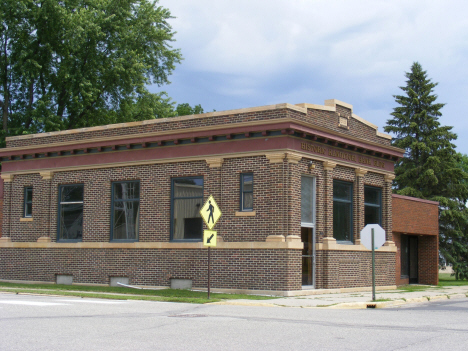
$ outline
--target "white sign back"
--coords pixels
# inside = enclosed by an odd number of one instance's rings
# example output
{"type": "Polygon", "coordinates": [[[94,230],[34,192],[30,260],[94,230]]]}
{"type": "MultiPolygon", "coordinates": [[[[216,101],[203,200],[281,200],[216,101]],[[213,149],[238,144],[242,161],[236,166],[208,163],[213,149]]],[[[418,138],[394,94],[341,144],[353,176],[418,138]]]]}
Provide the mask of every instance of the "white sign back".
{"type": "Polygon", "coordinates": [[[368,250],[372,250],[372,239],[371,234],[373,228],[374,230],[374,249],[376,250],[380,248],[385,242],[385,231],[380,225],[376,224],[368,224],[362,229],[361,234],[361,242],[368,250]]]}

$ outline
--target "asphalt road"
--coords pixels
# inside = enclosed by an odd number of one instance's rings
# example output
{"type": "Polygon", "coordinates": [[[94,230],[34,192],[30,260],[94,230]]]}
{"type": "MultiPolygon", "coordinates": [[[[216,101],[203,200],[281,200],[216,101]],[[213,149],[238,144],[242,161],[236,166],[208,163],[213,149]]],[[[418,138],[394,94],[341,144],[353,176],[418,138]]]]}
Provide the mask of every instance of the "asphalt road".
{"type": "Polygon", "coordinates": [[[123,301],[7,294],[0,294],[0,350],[201,350],[423,350],[468,350],[468,304],[466,300],[449,300],[387,309],[339,310],[320,308],[293,308],[245,306],[203,305],[137,301],[123,301]]]}

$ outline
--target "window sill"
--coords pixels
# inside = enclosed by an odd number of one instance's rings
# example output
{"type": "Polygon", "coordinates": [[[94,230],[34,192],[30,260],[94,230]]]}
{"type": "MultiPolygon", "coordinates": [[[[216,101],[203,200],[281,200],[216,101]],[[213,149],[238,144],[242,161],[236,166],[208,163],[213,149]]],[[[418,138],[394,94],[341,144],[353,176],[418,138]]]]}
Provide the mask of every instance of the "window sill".
{"type": "Polygon", "coordinates": [[[235,214],[235,216],[244,217],[251,217],[256,216],[256,211],[236,211],[235,214]]]}
{"type": "Polygon", "coordinates": [[[32,222],[33,220],[33,218],[31,217],[22,217],[21,219],[20,217],[20,222],[32,222]]]}

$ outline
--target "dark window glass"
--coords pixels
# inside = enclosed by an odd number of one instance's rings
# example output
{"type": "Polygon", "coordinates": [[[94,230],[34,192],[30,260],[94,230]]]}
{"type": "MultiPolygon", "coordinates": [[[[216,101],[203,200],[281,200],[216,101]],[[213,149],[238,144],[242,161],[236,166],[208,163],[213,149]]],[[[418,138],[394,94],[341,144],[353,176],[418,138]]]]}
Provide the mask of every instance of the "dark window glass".
{"type": "Polygon", "coordinates": [[[83,197],[84,189],[83,185],[63,185],[59,187],[59,206],[58,213],[59,211],[58,236],[58,240],[75,240],[77,241],[82,239],[83,223],[83,197]]]}
{"type": "Polygon", "coordinates": [[[253,174],[251,173],[247,173],[245,174],[241,174],[241,211],[252,211],[253,209],[253,174]]]}
{"type": "Polygon", "coordinates": [[[353,242],[352,230],[353,226],[352,211],[353,184],[351,183],[334,180],[333,185],[333,230],[334,238],[338,241],[346,241],[353,242]]]}
{"type": "Polygon", "coordinates": [[[24,217],[32,217],[32,204],[33,188],[31,187],[25,187],[24,192],[24,217]]]}
{"type": "Polygon", "coordinates": [[[381,224],[381,190],[382,189],[368,186],[365,186],[364,191],[365,216],[365,225],[370,224],[381,224]]]}
{"type": "Polygon", "coordinates": [[[198,241],[202,239],[202,229],[203,221],[200,214],[200,210],[203,205],[203,177],[188,177],[186,178],[176,178],[172,180],[172,199],[171,203],[172,209],[172,215],[171,232],[172,240],[196,240],[198,241]]]}
{"type": "Polygon", "coordinates": [[[112,221],[112,227],[111,240],[126,240],[133,241],[138,240],[140,192],[140,183],[137,181],[131,181],[127,182],[117,182],[113,183],[112,221]]]}
{"type": "Polygon", "coordinates": [[[406,235],[401,235],[401,250],[400,254],[401,262],[401,276],[404,277],[408,277],[409,275],[409,253],[408,236],[406,235]]]}

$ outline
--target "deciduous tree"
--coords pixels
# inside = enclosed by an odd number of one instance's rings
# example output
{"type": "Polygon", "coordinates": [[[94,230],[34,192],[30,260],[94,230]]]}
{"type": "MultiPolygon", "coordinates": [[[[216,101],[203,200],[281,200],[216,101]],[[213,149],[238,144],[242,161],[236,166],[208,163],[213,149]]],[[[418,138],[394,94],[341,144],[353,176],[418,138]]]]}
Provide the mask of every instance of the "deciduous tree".
{"type": "Polygon", "coordinates": [[[169,10],[158,5],[156,0],[0,0],[0,106],[3,130],[2,136],[58,130],[169,116],[173,115],[174,105],[164,93],[150,94],[146,87],[149,83],[161,85],[168,83],[168,77],[181,59],[180,51],[171,47],[175,35],[168,21],[171,17],[169,10]]]}

